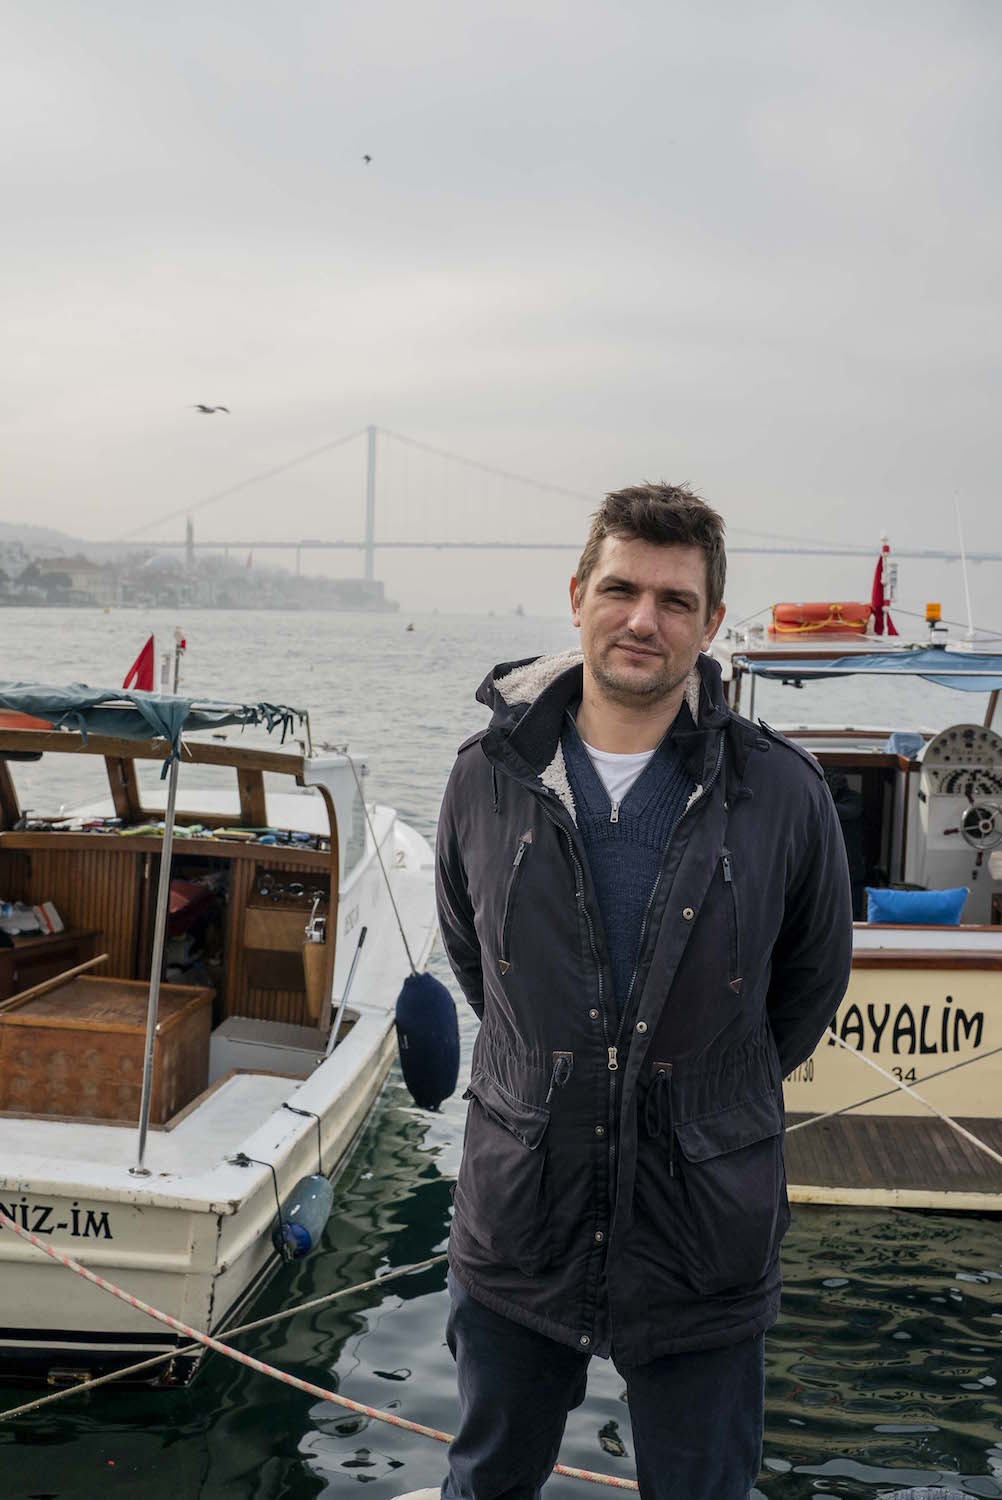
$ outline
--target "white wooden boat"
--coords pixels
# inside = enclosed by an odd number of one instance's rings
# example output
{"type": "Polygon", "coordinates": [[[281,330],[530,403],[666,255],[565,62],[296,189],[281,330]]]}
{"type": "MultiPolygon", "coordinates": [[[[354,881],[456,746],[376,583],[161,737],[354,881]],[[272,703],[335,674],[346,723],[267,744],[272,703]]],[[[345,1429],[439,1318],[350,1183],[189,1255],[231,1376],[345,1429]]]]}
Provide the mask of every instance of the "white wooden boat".
{"type": "Polygon", "coordinates": [[[1002,682],[1002,656],[988,646],[946,639],[933,610],[928,640],[860,634],[836,639],[812,630],[770,638],[762,629],[734,632],[714,646],[732,708],[753,719],[757,677],[798,685],[805,680],[908,678],[928,684],[929,716],[941,724],[873,725],[854,715],[851,726],[785,721],[774,726],[816,756],[835,795],[855,874],[853,966],[850,985],[829,1033],[812,1056],[784,1082],[788,1118],[787,1165],[791,1198],[843,1203],[883,1203],[976,1210],[1002,1209],[1002,1164],[951,1129],[915,1093],[1002,1154],[1002,736],[991,726],[1002,682]],[[958,925],[867,921],[865,888],[941,891],[966,886],[969,890],[958,925]],[[984,722],[971,724],[957,689],[991,694],[984,722]],[[860,1061],[868,1057],[892,1075],[889,1080],[860,1061]]]}
{"type": "MultiPolygon", "coordinates": [[[[92,714],[89,732],[0,726],[0,898],[52,903],[66,930],[0,949],[0,1209],[115,1284],[202,1331],[223,1332],[280,1262],[272,1241],[279,1201],[319,1165],[327,1177],[339,1169],[370,1112],[396,1052],[393,1007],[410,966],[390,899],[389,886],[417,968],[423,968],[434,938],[433,854],[428,842],[387,807],[362,802],[363,764],[337,751],[315,752],[309,740],[279,749],[187,729],[166,788],[141,794],[136,763],[165,759],[166,741],[105,732],[92,714]],[[33,776],[68,754],[104,760],[111,794],[56,825],[23,816],[16,791],[17,761],[43,757],[33,776]],[[169,935],[186,920],[184,898],[210,890],[201,915],[201,945],[169,935]],[[156,1001],[148,1070],[145,1032],[151,971],[159,974],[157,940],[166,941],[166,977],[156,1001]],[[44,993],[44,981],[104,952],[107,962],[44,993]],[[165,817],[173,835],[172,886],[158,879],[171,854],[161,831],[134,832],[165,817]],[[350,998],[332,1046],[331,1027],[357,957],[350,998]],[[168,889],[180,906],[158,932],[158,896],[167,911],[168,889]],[[221,773],[228,771],[229,791],[199,784],[221,773]],[[304,942],[311,912],[315,942],[304,942]]],[[[180,1344],[168,1330],[50,1261],[11,1232],[0,1231],[0,1373],[13,1378],[71,1379],[80,1372],[118,1368],[180,1344]]],[[[191,1363],[177,1360],[158,1371],[163,1381],[186,1379],[191,1363]]]]}

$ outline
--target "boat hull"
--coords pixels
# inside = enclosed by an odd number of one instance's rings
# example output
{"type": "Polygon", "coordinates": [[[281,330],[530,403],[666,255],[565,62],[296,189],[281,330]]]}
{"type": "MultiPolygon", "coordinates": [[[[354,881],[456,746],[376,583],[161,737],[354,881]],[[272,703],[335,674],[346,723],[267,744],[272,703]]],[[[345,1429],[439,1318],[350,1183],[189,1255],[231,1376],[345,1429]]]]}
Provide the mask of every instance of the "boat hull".
{"type": "Polygon", "coordinates": [[[915,1089],[945,1114],[999,1119],[1002,1115],[1002,972],[987,959],[985,967],[958,964],[954,956],[929,953],[918,966],[913,959],[895,961],[892,955],[878,965],[854,966],[849,987],[831,1027],[811,1057],[785,1080],[785,1099],[788,1112],[817,1113],[840,1110],[889,1116],[927,1116],[930,1112],[896,1085],[895,1079],[915,1089]],[[893,1075],[889,1081],[860,1059],[869,1059],[893,1075]]]}
{"type": "MultiPolygon", "coordinates": [[[[277,1210],[270,1171],[240,1201],[203,1210],[133,1204],[93,1194],[73,1198],[31,1191],[15,1195],[0,1189],[0,1206],[19,1224],[112,1283],[194,1329],[222,1337],[282,1263],[270,1243],[277,1210]]],[[[190,1341],[46,1257],[9,1231],[0,1237],[0,1380],[60,1383],[115,1370],[186,1345],[190,1341]]],[[[334,1177],[344,1168],[397,1055],[393,1020],[383,1017],[382,1034],[369,1059],[321,1114],[324,1174],[334,1177]]],[[[317,1168],[316,1128],[303,1133],[287,1156],[276,1164],[280,1194],[317,1168]]],[[[186,1356],[136,1374],[143,1383],[178,1384],[190,1379],[200,1356],[186,1356]]]]}

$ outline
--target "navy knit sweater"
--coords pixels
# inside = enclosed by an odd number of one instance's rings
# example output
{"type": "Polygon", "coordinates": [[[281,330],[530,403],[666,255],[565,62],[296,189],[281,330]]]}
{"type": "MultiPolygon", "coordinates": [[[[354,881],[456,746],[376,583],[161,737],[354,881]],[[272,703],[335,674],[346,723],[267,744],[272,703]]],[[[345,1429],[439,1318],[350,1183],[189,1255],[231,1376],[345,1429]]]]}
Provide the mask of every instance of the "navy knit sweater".
{"type": "Polygon", "coordinates": [[[694,728],[692,717],[685,702],[651,759],[620,802],[617,821],[611,821],[611,799],[582,742],[575,723],[578,702],[569,706],[561,742],[577,813],[577,822],[596,892],[611,962],[617,1009],[624,1007],[638,958],[645,912],[657,881],[666,844],[696,785],[682,764],[672,738],[674,732],[694,728]]]}

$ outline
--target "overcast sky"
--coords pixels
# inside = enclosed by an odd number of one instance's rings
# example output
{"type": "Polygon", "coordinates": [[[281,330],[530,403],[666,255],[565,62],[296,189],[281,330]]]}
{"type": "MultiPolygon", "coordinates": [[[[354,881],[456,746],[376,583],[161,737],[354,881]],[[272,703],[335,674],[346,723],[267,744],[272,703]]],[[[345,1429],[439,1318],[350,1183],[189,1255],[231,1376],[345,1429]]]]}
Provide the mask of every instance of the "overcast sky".
{"type": "MultiPolygon", "coordinates": [[[[24,0],[0,5],[2,519],[43,521],[97,539],[111,537],[369,423],[591,495],[643,478],[689,479],[737,527],[839,540],[953,543],[957,492],[971,547],[999,548],[1002,10],[995,0],[640,3],[396,0],[363,4],[24,0]],[[225,402],[233,415],[202,418],[188,404],[225,402]]],[[[384,534],[583,537],[588,506],[477,478],[384,440],[378,522],[384,534]]],[[[198,536],[359,536],[363,509],[363,444],[359,442],[196,514],[198,536]]],[[[560,608],[570,556],[382,554],[376,568],[405,606],[560,608]]],[[[981,570],[979,604],[1001,594],[999,568],[981,570]]],[[[354,552],[319,564],[338,574],[361,570],[354,552]]]]}

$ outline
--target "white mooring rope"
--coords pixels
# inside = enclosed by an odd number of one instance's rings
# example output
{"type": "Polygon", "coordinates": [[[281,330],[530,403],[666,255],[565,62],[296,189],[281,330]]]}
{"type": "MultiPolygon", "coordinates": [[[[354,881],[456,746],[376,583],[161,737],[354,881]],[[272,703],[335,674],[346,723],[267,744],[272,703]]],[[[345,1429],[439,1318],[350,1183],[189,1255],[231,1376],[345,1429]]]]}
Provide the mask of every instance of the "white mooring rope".
{"type": "MultiPolygon", "coordinates": [[[[185,1324],[116,1286],[41,1240],[34,1233],[22,1228],[0,1208],[0,1227],[10,1229],[54,1261],[79,1275],[95,1286],[197,1343],[291,1387],[359,1414],[447,1444],[453,1440],[453,1435],[403,1418],[377,1408],[353,1401],[333,1391],[301,1379],[243,1353],[220,1341],[185,1324]]],[[[584,1480],[609,1487],[634,1491],[639,1488],[634,1481],[557,1464],[552,1471],[556,1474],[584,1480]]],[[[0,1421],[11,1417],[14,1412],[0,1413],[0,1421]]]]}
{"type": "MultiPolygon", "coordinates": [[[[835,1033],[830,1033],[835,1041],[848,1052],[879,1073],[893,1084],[935,1114],[959,1134],[1002,1166],[1002,1155],[989,1145],[942,1111],[912,1087],[857,1049],[851,1046],[835,1033]]],[[[786,1133],[790,1134],[797,1130],[843,1113],[860,1105],[852,1105],[817,1115],[788,1127],[786,1133]]],[[[981,1059],[968,1059],[974,1061],[981,1059]]]]}

